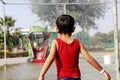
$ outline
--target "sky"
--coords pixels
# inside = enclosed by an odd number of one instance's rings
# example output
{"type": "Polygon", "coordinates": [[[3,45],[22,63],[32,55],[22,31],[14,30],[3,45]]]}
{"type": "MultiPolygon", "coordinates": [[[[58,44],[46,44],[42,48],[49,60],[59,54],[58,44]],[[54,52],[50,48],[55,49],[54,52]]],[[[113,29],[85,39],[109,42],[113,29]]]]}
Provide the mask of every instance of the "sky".
{"type": "MultiPolygon", "coordinates": [[[[48,23],[44,23],[44,22],[37,20],[39,19],[36,14],[32,13],[31,9],[29,8],[32,6],[28,5],[6,5],[5,8],[5,14],[9,16],[10,16],[14,17],[12,18],[18,21],[15,22],[15,26],[13,27],[18,27],[25,28],[25,29],[29,28],[33,25],[48,25],[48,23]]],[[[99,29],[97,30],[90,30],[90,34],[93,35],[97,32],[101,32],[106,33],[114,29],[114,24],[113,9],[112,11],[113,7],[112,8],[113,4],[109,4],[111,5],[108,5],[108,8],[105,14],[104,19],[100,19],[97,21],[97,25],[99,29]]],[[[27,2],[27,0],[5,0],[7,2],[12,3],[8,1],[11,1],[15,3],[20,3],[24,1],[26,4],[27,2]]],[[[118,3],[118,15],[119,29],[120,27],[120,19],[119,21],[120,17],[120,3],[118,3]]],[[[0,17],[3,17],[3,6],[1,2],[0,3],[0,17]]],[[[76,32],[80,31],[81,29],[78,27],[77,26],[76,32]]],[[[119,1],[120,1],[120,0],[117,0],[119,1]]]]}

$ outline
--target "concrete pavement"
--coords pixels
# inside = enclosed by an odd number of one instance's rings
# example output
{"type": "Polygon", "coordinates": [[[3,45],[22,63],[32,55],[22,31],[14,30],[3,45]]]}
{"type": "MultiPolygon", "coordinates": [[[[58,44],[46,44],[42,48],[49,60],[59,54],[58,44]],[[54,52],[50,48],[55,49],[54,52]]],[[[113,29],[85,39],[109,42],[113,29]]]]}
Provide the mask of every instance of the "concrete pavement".
{"type": "MultiPolygon", "coordinates": [[[[21,80],[21,78],[22,77],[23,77],[23,79],[22,80],[33,80],[37,80],[37,79],[39,75],[39,70],[41,70],[42,66],[43,65],[35,64],[22,64],[24,65],[15,66],[17,67],[13,69],[16,69],[16,70],[12,70],[12,73],[17,73],[13,75],[18,75],[20,76],[20,73],[21,73],[22,76],[21,76],[20,78],[20,79],[16,77],[18,79],[14,79],[16,78],[10,74],[8,74],[9,77],[6,76],[9,80],[21,80]],[[24,66],[26,71],[27,70],[26,72],[19,72],[20,70],[17,69],[18,68],[22,70],[23,68],[24,66]],[[36,73],[30,73],[34,71],[36,73]],[[26,76],[22,75],[26,73],[26,76]],[[32,76],[32,79],[31,78],[31,77],[28,76],[30,75],[32,76]],[[21,67],[21,68],[18,67],[22,66],[21,67]],[[18,72],[16,72],[17,70],[18,70],[18,72]]],[[[102,75],[94,68],[89,64],[87,63],[83,57],[80,57],[80,64],[79,64],[81,72],[81,77],[82,75],[81,79],[84,80],[105,80],[104,76],[102,75]]],[[[105,64],[104,57],[102,56],[93,56],[101,66],[103,66],[104,69],[109,72],[109,75],[110,73],[112,79],[110,80],[116,80],[116,70],[115,59],[115,55],[113,55],[111,56],[111,60],[110,64],[105,64]]],[[[8,58],[7,57],[6,62],[8,65],[13,64],[27,63],[27,57],[19,57],[15,58],[8,58]]],[[[47,79],[45,80],[56,80],[56,69],[54,64],[53,64],[47,73],[46,77],[47,79]]],[[[3,66],[4,64],[4,59],[0,59],[0,66],[3,66]]],[[[11,71],[9,72],[11,73],[11,71]]],[[[1,77],[2,79],[2,76],[1,77]]]]}

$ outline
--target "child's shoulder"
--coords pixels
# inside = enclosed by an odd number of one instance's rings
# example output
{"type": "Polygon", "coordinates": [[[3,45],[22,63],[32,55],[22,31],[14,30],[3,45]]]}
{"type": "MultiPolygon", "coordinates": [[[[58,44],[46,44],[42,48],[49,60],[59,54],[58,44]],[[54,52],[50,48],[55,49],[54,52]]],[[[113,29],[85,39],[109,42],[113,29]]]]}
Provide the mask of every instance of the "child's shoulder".
{"type": "Polygon", "coordinates": [[[78,41],[79,43],[79,39],[75,38],[73,38],[74,41],[78,41]]]}
{"type": "Polygon", "coordinates": [[[83,44],[79,39],[75,38],[73,38],[74,40],[75,41],[79,43],[80,45],[83,44]]]}
{"type": "Polygon", "coordinates": [[[80,43],[79,39],[75,38],[73,38],[73,42],[76,44],[79,44],[80,43]]]}
{"type": "Polygon", "coordinates": [[[55,41],[57,41],[57,42],[62,40],[60,38],[56,38],[55,41]]]}

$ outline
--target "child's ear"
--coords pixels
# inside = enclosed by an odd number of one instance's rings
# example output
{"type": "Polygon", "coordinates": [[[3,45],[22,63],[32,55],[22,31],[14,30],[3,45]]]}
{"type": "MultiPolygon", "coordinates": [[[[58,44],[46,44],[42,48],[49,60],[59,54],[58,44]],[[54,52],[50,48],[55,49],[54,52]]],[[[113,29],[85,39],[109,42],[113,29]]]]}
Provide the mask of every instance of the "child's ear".
{"type": "Polygon", "coordinates": [[[73,33],[75,30],[75,26],[72,30],[73,33]]]}
{"type": "Polygon", "coordinates": [[[57,28],[56,27],[56,32],[59,33],[59,29],[57,28]]]}

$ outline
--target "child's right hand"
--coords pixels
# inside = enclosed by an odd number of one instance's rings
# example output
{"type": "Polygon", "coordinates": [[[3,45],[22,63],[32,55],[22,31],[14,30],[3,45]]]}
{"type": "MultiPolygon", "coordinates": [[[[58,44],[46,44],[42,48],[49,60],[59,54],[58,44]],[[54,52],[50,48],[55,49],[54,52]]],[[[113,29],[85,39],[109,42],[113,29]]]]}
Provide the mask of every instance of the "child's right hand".
{"type": "Polygon", "coordinates": [[[105,71],[103,74],[106,79],[107,80],[111,80],[111,78],[109,74],[107,74],[109,73],[105,71]]]}

